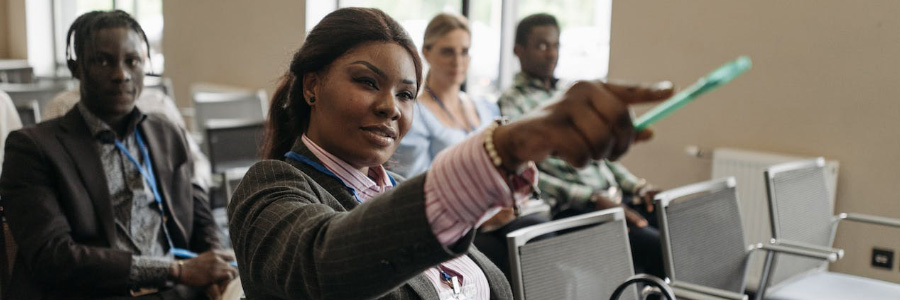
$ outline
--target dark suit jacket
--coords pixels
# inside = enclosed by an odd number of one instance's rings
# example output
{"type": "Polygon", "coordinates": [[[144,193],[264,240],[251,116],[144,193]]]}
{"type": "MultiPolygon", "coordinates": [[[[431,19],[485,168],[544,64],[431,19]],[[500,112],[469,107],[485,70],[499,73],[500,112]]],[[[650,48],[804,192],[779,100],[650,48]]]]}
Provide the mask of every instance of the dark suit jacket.
{"type": "MultiPolygon", "coordinates": [[[[73,299],[112,295],[127,295],[132,252],[110,248],[116,238],[112,206],[102,164],[89,129],[78,109],[72,109],[65,116],[11,133],[7,140],[0,191],[9,225],[19,249],[15,262],[10,287],[3,287],[3,293],[11,299],[73,299]]],[[[191,184],[192,164],[185,138],[178,128],[158,116],[149,115],[139,126],[147,143],[159,187],[166,206],[175,215],[166,222],[175,246],[200,252],[219,247],[219,241],[205,191],[191,184]]]]}
{"type": "MultiPolygon", "coordinates": [[[[426,220],[424,193],[425,175],[413,178],[374,199],[358,204],[355,199],[337,179],[318,172],[308,165],[294,161],[265,160],[254,165],[238,186],[228,208],[230,220],[230,233],[240,269],[242,284],[249,299],[438,299],[438,294],[423,272],[439,263],[467,253],[484,272],[490,285],[492,299],[512,299],[511,289],[502,272],[471,245],[474,230],[450,247],[441,246],[426,220]]],[[[317,161],[314,155],[298,139],[293,151],[317,161]]]]}

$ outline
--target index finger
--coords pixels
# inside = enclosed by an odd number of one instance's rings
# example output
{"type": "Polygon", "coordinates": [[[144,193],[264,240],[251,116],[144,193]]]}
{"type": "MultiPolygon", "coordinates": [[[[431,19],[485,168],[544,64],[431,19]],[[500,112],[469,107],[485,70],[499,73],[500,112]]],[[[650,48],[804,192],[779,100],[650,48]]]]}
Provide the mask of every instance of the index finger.
{"type": "Polygon", "coordinates": [[[672,97],[674,93],[674,88],[672,82],[668,81],[663,81],[650,84],[630,84],[618,82],[608,82],[602,83],[607,90],[622,101],[628,104],[636,104],[654,102],[664,100],[672,97]]]}

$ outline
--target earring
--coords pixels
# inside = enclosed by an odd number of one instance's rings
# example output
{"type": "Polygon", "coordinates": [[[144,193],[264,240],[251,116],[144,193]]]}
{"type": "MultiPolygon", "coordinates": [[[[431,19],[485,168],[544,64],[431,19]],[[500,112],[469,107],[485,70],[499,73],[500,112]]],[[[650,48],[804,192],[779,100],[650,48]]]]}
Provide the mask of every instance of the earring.
{"type": "Polygon", "coordinates": [[[315,97],[310,97],[308,101],[309,101],[310,104],[315,103],[316,100],[315,97]]]}

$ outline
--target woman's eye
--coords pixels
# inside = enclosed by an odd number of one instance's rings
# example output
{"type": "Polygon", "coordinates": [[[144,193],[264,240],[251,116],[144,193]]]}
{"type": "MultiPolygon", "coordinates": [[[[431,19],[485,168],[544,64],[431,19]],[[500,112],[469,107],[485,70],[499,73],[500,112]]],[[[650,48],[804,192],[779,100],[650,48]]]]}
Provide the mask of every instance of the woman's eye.
{"type": "Polygon", "coordinates": [[[373,89],[378,90],[378,88],[374,80],[373,80],[366,78],[359,78],[354,80],[357,82],[363,84],[373,89]]]}
{"type": "Polygon", "coordinates": [[[412,92],[407,91],[399,94],[398,93],[399,98],[403,99],[404,100],[414,100],[415,98],[415,97],[412,92]]]}

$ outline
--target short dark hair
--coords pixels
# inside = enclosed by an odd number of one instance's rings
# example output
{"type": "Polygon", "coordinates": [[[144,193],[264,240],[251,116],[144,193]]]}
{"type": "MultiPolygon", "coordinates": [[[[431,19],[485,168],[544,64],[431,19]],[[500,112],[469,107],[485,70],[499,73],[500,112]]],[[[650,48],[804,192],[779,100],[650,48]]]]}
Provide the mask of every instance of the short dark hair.
{"type": "Polygon", "coordinates": [[[528,16],[521,20],[517,26],[516,30],[515,41],[515,45],[526,45],[529,35],[531,32],[532,28],[540,26],[553,26],[559,30],[559,26],[556,18],[550,14],[544,13],[536,13],[528,16]]]}
{"type": "Polygon", "coordinates": [[[77,60],[85,57],[86,45],[89,43],[93,45],[94,41],[94,33],[102,29],[124,27],[133,30],[140,35],[146,46],[148,57],[150,52],[149,43],[146,34],[138,22],[129,14],[121,10],[114,10],[112,11],[92,11],[81,15],[73,22],[68,31],[66,39],[66,58],[69,69],[74,71],[73,67],[77,60]]]}
{"type": "Polygon", "coordinates": [[[294,142],[307,128],[311,109],[303,95],[303,78],[306,74],[318,72],[326,69],[336,60],[355,47],[371,41],[391,42],[402,46],[412,56],[416,74],[416,95],[421,86],[422,76],[422,63],[414,43],[407,33],[398,22],[380,10],[369,8],[341,8],[327,15],[310,31],[301,47],[294,55],[288,71],[282,78],[280,85],[273,95],[265,129],[265,136],[261,154],[264,159],[280,159],[292,146],[294,142]]]}

